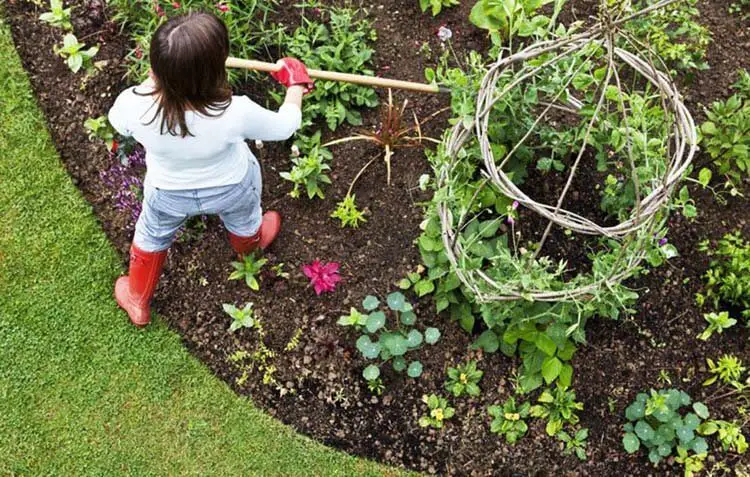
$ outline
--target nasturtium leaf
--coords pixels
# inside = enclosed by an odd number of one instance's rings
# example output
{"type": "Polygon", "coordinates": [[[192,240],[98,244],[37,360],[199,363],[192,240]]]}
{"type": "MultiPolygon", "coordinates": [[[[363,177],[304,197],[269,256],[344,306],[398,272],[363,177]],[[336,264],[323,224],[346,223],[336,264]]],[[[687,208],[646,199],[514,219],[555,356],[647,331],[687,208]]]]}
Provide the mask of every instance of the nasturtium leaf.
{"type": "Polygon", "coordinates": [[[380,375],[380,370],[378,366],[372,364],[368,366],[363,370],[363,376],[366,380],[371,381],[377,379],[380,375]]]}
{"type": "Polygon", "coordinates": [[[703,419],[707,419],[708,418],[710,414],[708,409],[706,405],[701,402],[696,402],[694,403],[693,404],[693,409],[698,416],[703,419]]]}
{"type": "Polygon", "coordinates": [[[708,450],[708,445],[705,439],[701,437],[696,437],[692,443],[692,448],[695,453],[700,454],[706,453],[708,450]]]}
{"type": "Polygon", "coordinates": [[[649,452],[648,457],[650,461],[654,464],[658,464],[662,459],[659,453],[657,448],[652,448],[649,452]]]}
{"type": "Polygon", "coordinates": [[[638,451],[640,447],[640,442],[638,438],[635,434],[629,432],[624,435],[622,440],[625,450],[630,454],[634,453],[638,451]]]}
{"type": "Polygon", "coordinates": [[[398,311],[404,311],[405,301],[405,297],[402,293],[398,292],[393,292],[387,296],[387,302],[388,306],[391,310],[398,311]]]}
{"type": "Polygon", "coordinates": [[[362,303],[363,306],[365,310],[370,311],[374,310],[378,307],[380,303],[378,299],[375,296],[369,295],[367,296],[366,296],[362,303]]]}
{"type": "Polygon", "coordinates": [[[428,327],[425,331],[424,337],[426,342],[431,345],[435,344],[440,338],[441,334],[438,329],[433,327],[428,327]]]}
{"type": "Polygon", "coordinates": [[[410,330],[407,336],[407,341],[410,348],[415,348],[421,345],[423,341],[423,337],[422,333],[417,330],[410,330]]]}
{"type": "Polygon", "coordinates": [[[634,428],[632,423],[630,422],[629,422],[625,424],[624,425],[623,427],[626,432],[633,432],[634,428]]]}
{"type": "Polygon", "coordinates": [[[635,401],[627,407],[625,411],[625,415],[628,420],[635,421],[644,417],[645,415],[645,404],[639,401],[635,401]]]}
{"type": "Polygon", "coordinates": [[[368,332],[374,333],[381,329],[385,325],[386,319],[385,313],[381,311],[377,311],[371,313],[368,317],[365,325],[368,332]]]}
{"type": "Polygon", "coordinates": [[[637,436],[642,440],[646,441],[650,441],[654,436],[654,431],[652,427],[646,422],[640,419],[636,424],[634,429],[637,436]]]}
{"type": "Polygon", "coordinates": [[[682,391],[680,393],[681,400],[681,404],[684,406],[689,405],[691,402],[691,398],[686,392],[682,391]]]}
{"type": "Polygon", "coordinates": [[[373,343],[368,335],[363,335],[357,340],[356,345],[357,349],[361,352],[364,357],[368,359],[373,359],[377,358],[381,351],[381,345],[378,343],[373,343]]]}
{"type": "Polygon", "coordinates": [[[412,311],[408,311],[400,314],[400,319],[401,323],[407,326],[412,326],[415,324],[416,320],[416,314],[412,311]]]}
{"type": "Polygon", "coordinates": [[[407,371],[407,375],[410,377],[415,378],[419,377],[422,373],[423,369],[421,362],[417,361],[412,361],[409,365],[407,371]]]}
{"type": "Polygon", "coordinates": [[[383,346],[394,356],[401,356],[405,354],[408,350],[408,343],[406,339],[402,336],[398,334],[390,334],[383,338],[383,346]]]}
{"type": "Polygon", "coordinates": [[[559,359],[555,357],[548,357],[543,362],[541,371],[546,383],[549,385],[558,377],[562,369],[563,365],[559,359]]]}
{"type": "Polygon", "coordinates": [[[692,430],[696,430],[700,424],[700,419],[696,415],[692,413],[688,413],[684,418],[684,426],[692,430]]]}
{"type": "Polygon", "coordinates": [[[481,348],[484,352],[492,353],[496,352],[499,346],[499,341],[497,336],[494,331],[490,330],[486,330],[479,336],[471,346],[471,350],[472,349],[476,350],[481,348]]]}
{"type": "Polygon", "coordinates": [[[676,429],[676,434],[682,444],[689,444],[694,439],[695,435],[693,430],[685,426],[683,426],[676,429]]]}
{"type": "Polygon", "coordinates": [[[657,452],[658,452],[660,456],[665,457],[671,454],[672,447],[671,444],[663,443],[657,447],[657,452]]]}
{"type": "Polygon", "coordinates": [[[394,358],[392,364],[393,369],[398,372],[401,372],[405,370],[407,366],[406,364],[406,360],[401,356],[394,358]]]}

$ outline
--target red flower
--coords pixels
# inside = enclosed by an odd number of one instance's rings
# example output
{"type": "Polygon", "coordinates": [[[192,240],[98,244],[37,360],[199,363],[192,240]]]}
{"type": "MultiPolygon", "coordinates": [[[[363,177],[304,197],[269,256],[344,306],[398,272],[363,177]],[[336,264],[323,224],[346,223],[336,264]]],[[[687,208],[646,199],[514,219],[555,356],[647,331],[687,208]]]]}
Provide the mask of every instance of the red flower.
{"type": "Polygon", "coordinates": [[[159,6],[158,4],[155,6],[155,10],[156,12],[159,17],[165,16],[165,13],[161,6],[159,6]]]}
{"type": "Polygon", "coordinates": [[[227,3],[220,2],[215,5],[217,9],[224,13],[228,12],[230,9],[229,5],[225,4],[227,3]]]}
{"type": "Polygon", "coordinates": [[[302,269],[304,274],[308,277],[317,295],[319,295],[324,292],[331,292],[335,290],[336,285],[341,279],[338,272],[339,268],[339,264],[335,262],[331,262],[324,264],[315,259],[311,264],[303,265],[302,269]]]}
{"type": "Polygon", "coordinates": [[[141,59],[143,55],[143,52],[140,46],[137,46],[134,53],[136,58],[139,59],[141,59]]]}
{"type": "Polygon", "coordinates": [[[172,7],[176,9],[182,8],[179,2],[175,1],[172,2],[172,7]]]}
{"type": "Polygon", "coordinates": [[[113,141],[112,144],[111,151],[112,153],[116,153],[119,147],[119,145],[118,141],[113,141]]]}

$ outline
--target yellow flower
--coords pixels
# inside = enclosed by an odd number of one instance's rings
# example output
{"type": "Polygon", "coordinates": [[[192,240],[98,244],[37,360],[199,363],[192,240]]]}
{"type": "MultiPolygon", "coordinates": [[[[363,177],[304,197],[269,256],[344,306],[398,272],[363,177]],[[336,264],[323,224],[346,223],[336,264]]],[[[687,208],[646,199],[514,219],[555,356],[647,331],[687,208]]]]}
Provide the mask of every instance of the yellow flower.
{"type": "Polygon", "coordinates": [[[444,417],[444,414],[442,409],[438,408],[431,411],[431,417],[432,417],[438,421],[442,421],[444,417]]]}
{"type": "Polygon", "coordinates": [[[468,380],[467,376],[465,373],[461,373],[459,377],[459,381],[463,384],[466,384],[468,380]]]}
{"type": "Polygon", "coordinates": [[[520,419],[520,417],[519,413],[505,413],[504,416],[506,420],[512,421],[516,421],[520,419]]]}

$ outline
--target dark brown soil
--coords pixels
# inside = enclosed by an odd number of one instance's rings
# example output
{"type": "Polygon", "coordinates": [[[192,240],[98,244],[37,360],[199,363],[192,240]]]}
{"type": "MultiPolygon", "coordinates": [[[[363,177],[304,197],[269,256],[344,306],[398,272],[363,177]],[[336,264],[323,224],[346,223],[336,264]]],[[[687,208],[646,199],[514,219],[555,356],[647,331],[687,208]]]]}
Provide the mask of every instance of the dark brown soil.
{"type": "MultiPolygon", "coordinates": [[[[281,211],[285,221],[282,233],[267,254],[273,264],[284,263],[291,276],[285,281],[265,273],[260,293],[252,293],[241,283],[227,281],[233,254],[218,223],[212,219],[202,239],[174,244],[153,306],[182,337],[187,347],[222,379],[282,421],[320,441],[358,455],[417,470],[460,475],[665,475],[678,467],[651,468],[644,455],[626,456],[620,441],[624,409],[637,392],[657,386],[660,370],[696,399],[709,399],[714,390],[701,387],[705,374],[705,358],[731,352],[748,360],[748,330],[738,327],[706,343],[695,339],[705,324],[693,298],[709,263],[696,244],[704,238],[716,239],[736,227],[750,233],[750,211],[746,199],[734,198],[722,206],[709,193],[693,189],[700,215],[693,222],[674,215],[668,237],[682,256],[628,284],[642,293],[635,314],[619,321],[592,320],[587,329],[588,344],[574,356],[574,388],[583,404],[582,425],[590,428],[587,462],[560,453],[559,442],[545,435],[542,421],[531,421],[530,433],[513,447],[488,432],[487,405],[505,400],[512,392],[510,381],[516,363],[500,354],[486,355],[469,351],[471,339],[446,317],[436,316],[428,298],[417,304],[420,325],[440,327],[444,338],[434,347],[416,353],[424,365],[424,375],[415,381],[384,368],[385,394],[372,398],[361,376],[363,364],[354,346],[355,336],[335,324],[338,317],[368,294],[384,295],[394,290],[394,283],[421,262],[414,243],[422,217],[420,203],[429,198],[417,188],[418,177],[429,169],[420,150],[401,150],[393,159],[393,185],[386,186],[384,164],[374,164],[355,189],[359,205],[366,206],[368,222],[357,230],[341,229],[329,215],[357,172],[378,150],[357,143],[335,148],[331,185],[324,201],[294,200],[288,196],[289,186],[277,173],[289,169],[288,144],[268,145],[258,153],[264,168],[264,206],[281,211]],[[485,372],[480,399],[451,399],[458,415],[441,431],[419,429],[416,419],[424,412],[421,394],[441,391],[446,369],[472,355],[485,372]],[[229,318],[221,311],[221,303],[243,304],[251,300],[265,325],[267,345],[277,352],[275,376],[284,392],[263,384],[259,370],[250,370],[247,380],[242,381],[243,370],[228,358],[239,349],[254,352],[258,336],[249,330],[228,334],[229,318]],[[343,280],[335,293],[315,297],[299,267],[315,259],[340,262],[343,280]],[[300,329],[299,345],[289,353],[282,350],[300,329]]],[[[99,57],[110,64],[81,90],[80,76],[73,76],[51,51],[62,35],[36,20],[40,12],[29,2],[9,0],[6,10],[17,46],[66,167],[101,222],[103,228],[125,259],[131,235],[126,229],[128,217],[113,207],[113,191],[106,189],[98,174],[112,163],[103,147],[88,140],[82,126],[85,119],[105,113],[124,84],[122,78],[127,39],[98,11],[76,21],[77,36],[95,38],[103,46],[99,57]]],[[[445,22],[453,29],[457,52],[487,48],[487,39],[467,22],[471,0],[435,19],[419,11],[418,2],[410,0],[379,0],[369,8],[379,31],[376,62],[382,75],[421,81],[424,67],[433,65],[442,48],[433,33],[445,22]],[[433,54],[418,53],[424,41],[430,44],[433,54]]],[[[727,96],[737,68],[750,66],[749,23],[727,13],[730,0],[701,1],[703,20],[715,36],[708,53],[711,67],[682,88],[695,116],[701,117],[700,105],[727,96]]],[[[446,105],[445,97],[409,95],[421,117],[446,105]]],[[[598,209],[598,197],[582,184],[570,207],[598,209]]],[[[564,19],[592,15],[592,1],[574,0],[564,19]]],[[[736,412],[730,399],[709,402],[714,416],[731,418],[736,412]]],[[[300,21],[288,5],[278,15],[288,25],[300,21]]],[[[426,132],[436,137],[446,124],[441,117],[426,132]]],[[[531,191],[544,195],[544,180],[527,182],[531,191]]],[[[371,126],[378,116],[374,111],[364,115],[371,126]]],[[[733,467],[740,458],[731,454],[726,461],[733,467]]],[[[76,13],[89,12],[80,1],[76,13]]],[[[352,130],[345,128],[335,136],[344,137],[352,130]]]]}

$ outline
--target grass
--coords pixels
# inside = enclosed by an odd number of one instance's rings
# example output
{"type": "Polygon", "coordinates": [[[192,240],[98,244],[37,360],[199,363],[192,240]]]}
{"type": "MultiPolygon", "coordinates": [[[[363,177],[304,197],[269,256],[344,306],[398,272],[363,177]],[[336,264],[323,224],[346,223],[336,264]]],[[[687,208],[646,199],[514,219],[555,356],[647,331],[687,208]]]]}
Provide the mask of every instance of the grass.
{"type": "Polygon", "coordinates": [[[142,332],[131,326],[112,298],[112,283],[123,269],[90,210],[63,169],[10,38],[9,27],[0,19],[0,262],[0,439],[0,475],[286,475],[381,475],[395,472],[326,448],[294,432],[253,407],[249,400],[237,396],[183,349],[178,336],[170,331],[159,321],[142,332]]]}

